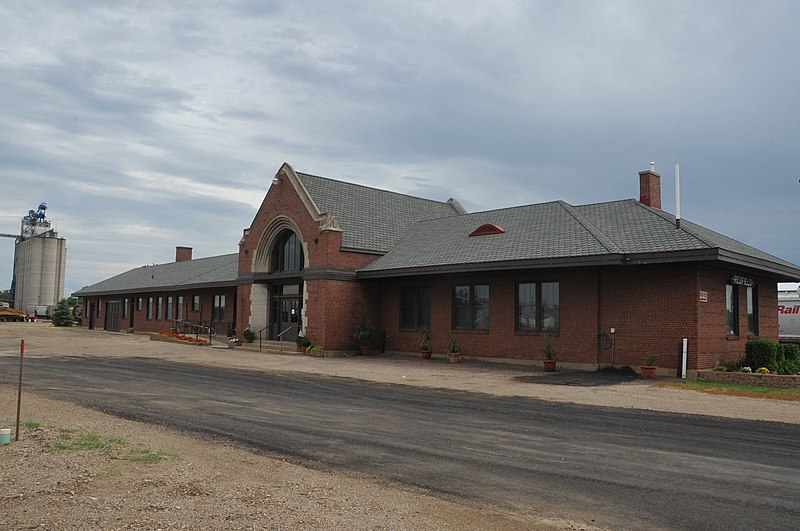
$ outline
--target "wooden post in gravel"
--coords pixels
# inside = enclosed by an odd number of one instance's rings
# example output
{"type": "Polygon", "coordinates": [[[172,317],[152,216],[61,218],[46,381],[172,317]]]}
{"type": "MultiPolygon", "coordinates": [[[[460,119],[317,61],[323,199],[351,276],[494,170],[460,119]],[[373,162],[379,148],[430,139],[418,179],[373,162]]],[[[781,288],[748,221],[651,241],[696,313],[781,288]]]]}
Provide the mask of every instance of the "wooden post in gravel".
{"type": "Polygon", "coordinates": [[[24,339],[20,341],[19,373],[17,403],[16,418],[15,441],[17,443],[19,439],[20,419],[21,397],[23,375],[23,368],[24,346],[24,339]]]}

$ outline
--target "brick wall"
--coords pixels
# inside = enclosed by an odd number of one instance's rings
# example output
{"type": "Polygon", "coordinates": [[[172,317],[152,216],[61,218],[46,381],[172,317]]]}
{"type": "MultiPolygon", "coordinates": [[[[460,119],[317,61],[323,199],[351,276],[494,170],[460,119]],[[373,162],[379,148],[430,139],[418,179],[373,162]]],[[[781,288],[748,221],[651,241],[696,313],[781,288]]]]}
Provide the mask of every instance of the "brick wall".
{"type": "MultiPolygon", "coordinates": [[[[598,273],[600,284],[601,315],[600,326],[605,333],[615,328],[614,364],[637,366],[641,364],[644,356],[651,352],[657,355],[656,364],[660,367],[678,367],[681,341],[685,336],[688,340],[689,359],[696,358],[698,346],[696,339],[696,288],[697,266],[690,264],[671,264],[602,268],[598,273]]],[[[605,350],[601,355],[601,363],[608,364],[611,359],[611,350],[605,350]]]]}
{"type": "MultiPolygon", "coordinates": [[[[490,329],[486,331],[454,331],[463,354],[467,356],[538,359],[544,340],[543,334],[515,332],[516,282],[560,281],[561,322],[560,331],[551,335],[563,362],[609,365],[612,361],[612,349],[600,348],[597,335],[615,329],[613,356],[614,364],[638,367],[647,353],[655,352],[657,365],[662,368],[677,368],[680,362],[682,339],[688,339],[688,370],[713,367],[723,355],[741,357],[746,339],[729,340],[725,331],[725,284],[732,274],[720,269],[692,263],[635,266],[503,272],[455,276],[436,275],[382,280],[379,286],[381,301],[381,318],[386,330],[387,350],[407,352],[416,351],[420,340],[420,331],[400,329],[400,295],[402,286],[429,285],[432,290],[431,324],[434,351],[442,352],[452,325],[452,289],[455,284],[489,283],[490,289],[490,329]],[[700,302],[699,290],[708,292],[708,302],[700,302]]],[[[777,339],[776,293],[773,282],[758,278],[760,337],[777,339]]],[[[740,297],[742,330],[746,330],[745,296],[740,297]]]]}
{"type": "Polygon", "coordinates": [[[739,360],[744,354],[746,340],[757,337],[774,341],[778,341],[777,290],[777,283],[773,280],[746,273],[719,268],[706,267],[700,271],[698,289],[708,292],[708,302],[699,303],[699,357],[696,368],[712,368],[720,361],[739,360]],[[729,336],[727,332],[726,315],[726,295],[725,286],[733,274],[740,274],[753,278],[757,289],[758,299],[758,336],[747,336],[747,320],[746,293],[744,286],[737,286],[739,293],[739,336],[729,336]]]}
{"type": "Polygon", "coordinates": [[[560,282],[561,309],[568,307],[575,311],[561,312],[560,332],[550,334],[563,360],[584,363],[595,363],[597,356],[597,307],[596,290],[586,287],[594,282],[595,276],[593,271],[573,269],[560,272],[550,271],[509,272],[453,276],[410,277],[399,280],[385,280],[380,283],[382,321],[386,331],[386,350],[412,352],[418,350],[421,331],[400,329],[400,294],[402,285],[429,285],[431,289],[431,328],[434,352],[443,352],[452,328],[452,302],[453,286],[459,284],[490,284],[490,331],[454,331],[462,355],[494,358],[541,359],[540,349],[544,344],[543,333],[515,332],[516,314],[516,282],[543,282],[556,280],[560,282]]]}
{"type": "MultiPolygon", "coordinates": [[[[305,260],[305,268],[336,267],[354,270],[375,259],[377,255],[341,251],[341,232],[334,230],[321,230],[320,225],[309,212],[287,176],[281,172],[278,184],[271,186],[249,229],[246,230],[241,242],[239,256],[239,274],[244,275],[257,271],[266,271],[266,266],[258,263],[259,249],[263,247],[268,254],[271,243],[265,235],[278,219],[289,218],[292,222],[292,228],[302,242],[305,260]]],[[[355,282],[334,280],[312,280],[307,282],[303,303],[307,321],[311,328],[307,333],[315,335],[317,341],[328,350],[347,350],[355,347],[351,337],[353,326],[347,321],[354,321],[359,305],[350,302],[363,296],[364,289],[355,282]]],[[[240,284],[239,289],[241,308],[238,317],[237,329],[243,330],[251,320],[250,288],[248,284],[240,284]]]]}
{"type": "Polygon", "coordinates": [[[307,281],[308,297],[306,304],[306,314],[308,323],[306,334],[311,341],[324,347],[326,351],[340,352],[345,351],[355,351],[358,347],[354,334],[356,323],[363,311],[371,327],[375,330],[372,347],[378,349],[382,325],[374,290],[369,290],[370,284],[353,281],[325,280],[307,281]]]}
{"type": "MultiPolygon", "coordinates": [[[[226,303],[224,321],[231,321],[235,320],[236,287],[226,287],[224,288],[209,288],[180,291],[173,291],[138,293],[128,294],[124,296],[92,297],[84,299],[84,308],[99,307],[101,312],[94,319],[94,329],[105,329],[107,303],[112,300],[128,300],[125,316],[120,318],[120,331],[127,331],[130,326],[130,316],[133,315],[133,332],[157,332],[171,327],[177,314],[178,297],[183,295],[183,319],[194,321],[210,321],[212,317],[213,299],[215,295],[225,295],[226,303]],[[192,302],[195,295],[200,296],[200,309],[196,311],[192,310],[192,302]],[[153,311],[151,319],[147,319],[148,298],[153,298],[153,311]],[[157,311],[158,297],[162,297],[162,318],[158,319],[157,311]],[[168,297],[173,297],[172,314],[167,314],[168,297]],[[141,310],[137,309],[141,297],[141,310]]],[[[89,316],[85,314],[82,319],[82,326],[87,329],[90,321],[89,316]]],[[[225,336],[229,330],[220,328],[217,335],[225,336]]]]}

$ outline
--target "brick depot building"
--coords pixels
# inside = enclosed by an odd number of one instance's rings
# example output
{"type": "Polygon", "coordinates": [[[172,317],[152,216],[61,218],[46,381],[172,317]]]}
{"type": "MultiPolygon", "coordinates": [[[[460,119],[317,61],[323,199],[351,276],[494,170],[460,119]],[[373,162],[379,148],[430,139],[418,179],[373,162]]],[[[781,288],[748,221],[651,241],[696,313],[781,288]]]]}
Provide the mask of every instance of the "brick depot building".
{"type": "Polygon", "coordinates": [[[365,316],[374,332],[371,346],[378,351],[417,352],[423,327],[432,330],[434,351],[442,352],[451,332],[465,357],[539,359],[546,335],[555,343],[561,364],[590,368],[609,364],[639,366],[645,354],[655,353],[661,370],[672,374],[679,363],[682,338],[687,338],[689,370],[713,367],[717,361],[741,357],[747,338],[778,339],[777,282],[800,280],[799,267],[725,236],[660,210],[660,175],[651,170],[639,172],[640,198],[577,206],[560,201],[467,214],[457,201],[438,202],[302,173],[285,164],[278,171],[250,227],[244,230],[237,254],[191,260],[191,248],[178,247],[175,263],[137,268],[74,293],[84,299],[84,327],[153,332],[173,326],[175,319],[209,322],[219,331],[240,334],[247,327],[269,339],[293,340],[299,330],[328,353],[356,352],[357,344],[353,334],[358,317],[365,316]]]}

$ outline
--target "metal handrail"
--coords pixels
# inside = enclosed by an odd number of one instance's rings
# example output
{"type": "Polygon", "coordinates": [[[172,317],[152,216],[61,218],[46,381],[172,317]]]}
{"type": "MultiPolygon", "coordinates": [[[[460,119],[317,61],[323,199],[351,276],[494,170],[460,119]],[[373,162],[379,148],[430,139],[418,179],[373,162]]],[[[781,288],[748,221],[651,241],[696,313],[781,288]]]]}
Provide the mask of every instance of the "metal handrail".
{"type": "Polygon", "coordinates": [[[299,325],[292,325],[286,329],[282,332],[277,335],[278,339],[280,342],[283,335],[284,334],[290,330],[294,328],[298,328],[299,330],[299,325]]]}
{"type": "MultiPolygon", "coordinates": [[[[295,328],[299,330],[300,326],[296,324],[292,325],[276,335],[277,340],[279,343],[279,349],[282,353],[282,338],[285,333],[295,328]]],[[[259,341],[259,350],[263,349],[262,348],[262,335],[264,331],[269,329],[274,326],[278,326],[280,323],[271,323],[266,326],[258,331],[259,341]]]]}
{"type": "Polygon", "coordinates": [[[182,326],[185,334],[186,328],[188,328],[195,333],[195,337],[199,338],[200,333],[208,333],[209,339],[210,344],[214,336],[216,336],[216,330],[212,327],[201,324],[193,323],[195,322],[179,319],[173,321],[175,330],[177,331],[178,325],[182,326]]]}
{"type": "Polygon", "coordinates": [[[298,325],[292,325],[286,329],[282,332],[276,336],[278,340],[279,344],[279,351],[282,352],[282,337],[285,333],[294,328],[298,328],[298,332],[300,330],[300,326],[298,325]]]}
{"type": "Polygon", "coordinates": [[[258,331],[259,341],[259,350],[263,349],[262,348],[262,333],[266,330],[270,329],[272,326],[276,326],[279,324],[277,323],[271,323],[266,326],[258,331]]]}

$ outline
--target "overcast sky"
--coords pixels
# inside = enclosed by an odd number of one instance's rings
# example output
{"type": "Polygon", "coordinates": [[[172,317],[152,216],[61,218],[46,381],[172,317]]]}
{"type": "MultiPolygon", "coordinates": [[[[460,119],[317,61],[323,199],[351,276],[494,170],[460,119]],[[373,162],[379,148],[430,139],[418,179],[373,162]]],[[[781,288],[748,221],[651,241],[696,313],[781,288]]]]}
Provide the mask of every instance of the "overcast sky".
{"type": "MultiPolygon", "coordinates": [[[[249,226],[278,166],[287,160],[296,170],[440,200],[455,196],[471,211],[561,199],[576,204],[638,197],[638,173],[654,161],[662,179],[664,209],[674,213],[674,164],[681,164],[682,216],[798,264],[800,96],[800,3],[793,1],[501,1],[220,1],[198,2],[69,0],[25,2],[5,0],[0,11],[0,233],[19,233],[21,216],[46,201],[48,216],[68,245],[66,294],[137,266],[174,261],[175,245],[192,246],[195,258],[235,252],[243,229],[249,226]]],[[[13,239],[0,238],[0,289],[10,287],[13,265],[13,239]]]]}

